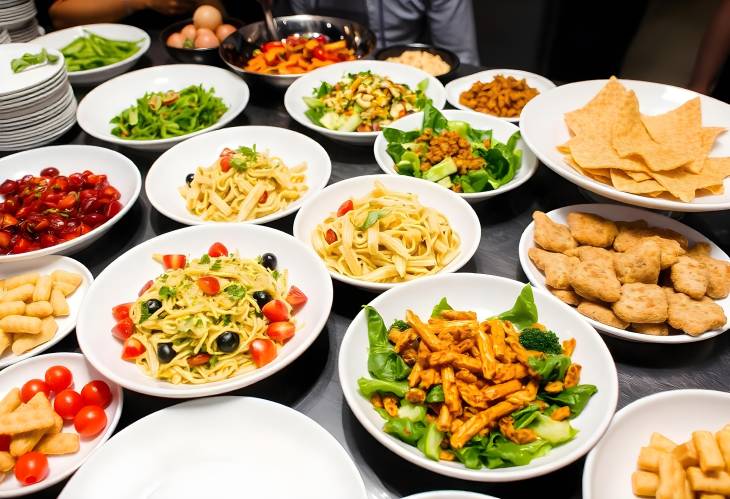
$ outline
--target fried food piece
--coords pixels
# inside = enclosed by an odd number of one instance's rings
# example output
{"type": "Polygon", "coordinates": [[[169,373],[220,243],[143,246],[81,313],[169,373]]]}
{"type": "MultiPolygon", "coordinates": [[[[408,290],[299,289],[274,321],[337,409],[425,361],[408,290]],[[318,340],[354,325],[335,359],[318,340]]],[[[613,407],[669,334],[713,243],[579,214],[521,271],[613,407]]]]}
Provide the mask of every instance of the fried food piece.
{"type": "Polygon", "coordinates": [[[659,476],[655,473],[644,471],[635,471],[632,475],[632,490],[635,495],[643,497],[655,497],[659,484],[659,476]]]}
{"type": "Polygon", "coordinates": [[[633,332],[644,334],[658,336],[665,336],[669,335],[669,326],[665,323],[646,323],[642,324],[638,323],[631,324],[630,330],[635,331],[633,332]]]}
{"type": "Polygon", "coordinates": [[[569,277],[573,269],[579,262],[577,258],[567,256],[561,253],[553,253],[535,247],[529,249],[528,254],[530,258],[540,270],[544,270],[546,283],[550,287],[557,289],[566,290],[570,288],[569,277]]]}
{"type": "Polygon", "coordinates": [[[676,291],[686,294],[692,298],[699,299],[706,295],[709,282],[709,275],[707,267],[701,262],[686,256],[682,256],[677,263],[671,267],[671,281],[676,291]]]}
{"type": "Polygon", "coordinates": [[[621,296],[621,284],[616,276],[613,266],[604,265],[593,262],[580,262],[574,269],[570,277],[570,283],[576,293],[588,300],[594,301],[615,302],[619,300],[621,296]]]}
{"type": "Polygon", "coordinates": [[[730,293],[730,263],[710,257],[710,246],[706,243],[699,243],[688,250],[686,255],[704,264],[708,271],[709,280],[706,293],[710,298],[717,299],[721,299],[727,297],[730,293]]]}
{"type": "Polygon", "coordinates": [[[582,301],[577,308],[578,312],[594,320],[613,327],[621,329],[625,329],[628,327],[629,323],[622,320],[616,316],[609,306],[589,301],[582,301]]]}
{"type": "Polygon", "coordinates": [[[709,298],[705,297],[700,300],[694,300],[683,293],[668,293],[668,322],[671,327],[682,331],[692,336],[697,336],[705,332],[725,326],[727,320],[724,311],[719,305],[709,298]]]}
{"type": "Polygon", "coordinates": [[[686,473],[677,460],[671,454],[663,453],[659,460],[659,487],[656,493],[657,499],[676,499],[685,498],[683,493],[685,487],[686,473]]]}
{"type": "Polygon", "coordinates": [[[580,244],[597,247],[610,247],[618,233],[617,227],[615,223],[598,215],[588,213],[576,212],[572,212],[567,215],[567,222],[571,233],[574,239],[580,244]]]}
{"type": "Polygon", "coordinates": [[[687,475],[693,490],[703,492],[725,495],[730,495],[730,475],[724,471],[720,471],[711,475],[704,474],[701,469],[697,467],[691,467],[687,469],[687,475]]]}
{"type": "Polygon", "coordinates": [[[534,430],[525,428],[519,429],[514,429],[514,419],[510,416],[500,418],[499,423],[500,431],[506,438],[519,445],[529,443],[534,441],[537,439],[537,435],[534,430]]]}
{"type": "Polygon", "coordinates": [[[666,452],[652,447],[642,447],[640,450],[637,462],[637,467],[641,470],[652,472],[657,472],[659,468],[659,461],[662,455],[666,454],[666,452]]]}
{"type": "Polygon", "coordinates": [[[692,441],[697,453],[701,470],[705,473],[717,472],[725,469],[725,463],[716,440],[711,432],[707,431],[694,431],[692,434],[692,441]]]}
{"type": "Polygon", "coordinates": [[[520,406],[507,401],[502,401],[472,416],[451,435],[450,440],[451,447],[455,449],[460,449],[470,440],[489,424],[510,413],[518,409],[520,406]]]}
{"type": "Polygon", "coordinates": [[[535,242],[542,248],[546,250],[561,253],[578,246],[568,227],[553,221],[543,212],[536,210],[533,214],[533,219],[535,223],[534,238],[535,242]]]}
{"type": "Polygon", "coordinates": [[[614,263],[617,276],[620,282],[624,284],[631,283],[636,283],[657,284],[661,267],[661,249],[657,242],[651,239],[647,239],[640,242],[623,253],[616,253],[614,257],[614,263]]]}
{"type": "Polygon", "coordinates": [[[558,421],[562,421],[566,419],[570,416],[570,406],[563,406],[554,410],[550,416],[552,420],[558,421]]]}
{"type": "Polygon", "coordinates": [[[76,433],[58,433],[56,434],[44,436],[38,444],[35,450],[47,455],[60,455],[74,453],[78,451],[80,446],[79,441],[79,435],[76,433]]]}
{"type": "Polygon", "coordinates": [[[623,252],[638,243],[644,238],[656,236],[661,238],[678,242],[681,247],[686,250],[688,246],[688,241],[686,237],[670,229],[663,228],[649,227],[646,221],[642,220],[627,222],[616,222],[618,233],[612,245],[616,251],[623,252]]]}
{"type": "Polygon", "coordinates": [[[613,266],[613,260],[615,252],[601,248],[589,246],[580,246],[574,249],[569,250],[564,254],[576,257],[582,262],[591,262],[608,266],[613,266]]]}
{"type": "Polygon", "coordinates": [[[730,430],[727,425],[726,427],[715,434],[717,442],[726,464],[726,470],[730,473],[730,430]]]}
{"type": "Polygon", "coordinates": [[[698,466],[698,457],[697,452],[692,440],[691,440],[681,445],[679,445],[671,452],[679,461],[683,468],[686,468],[690,466],[698,466]]]}
{"type": "Polygon", "coordinates": [[[556,289],[548,286],[548,290],[555,296],[565,303],[573,306],[577,306],[581,301],[581,297],[573,291],[568,289],[556,289]]]}
{"type": "Polygon", "coordinates": [[[655,284],[632,283],[622,285],[620,300],[612,305],[612,309],[619,318],[627,322],[640,323],[662,323],[666,321],[668,317],[668,304],[666,296],[661,287],[655,284]]]}

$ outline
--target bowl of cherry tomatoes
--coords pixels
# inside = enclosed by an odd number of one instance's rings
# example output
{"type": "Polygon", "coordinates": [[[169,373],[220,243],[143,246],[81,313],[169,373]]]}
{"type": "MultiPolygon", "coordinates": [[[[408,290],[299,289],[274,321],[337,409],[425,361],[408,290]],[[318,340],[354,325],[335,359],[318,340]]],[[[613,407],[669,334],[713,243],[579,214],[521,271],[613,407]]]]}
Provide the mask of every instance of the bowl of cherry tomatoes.
{"type": "Polygon", "coordinates": [[[69,254],[83,249],[106,232],[121,219],[136,201],[141,189],[141,175],[133,162],[121,154],[106,148],[83,145],[62,145],[45,147],[17,153],[0,159],[0,258],[0,264],[12,261],[27,260],[50,254],[69,254]]]}

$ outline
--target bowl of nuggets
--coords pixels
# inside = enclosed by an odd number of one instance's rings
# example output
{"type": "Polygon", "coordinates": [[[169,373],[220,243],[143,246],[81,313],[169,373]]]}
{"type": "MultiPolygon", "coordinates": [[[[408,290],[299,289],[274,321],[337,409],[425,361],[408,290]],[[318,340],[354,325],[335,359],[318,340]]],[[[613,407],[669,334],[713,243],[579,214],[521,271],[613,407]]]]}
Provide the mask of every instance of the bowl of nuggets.
{"type": "Polygon", "coordinates": [[[631,403],[617,413],[604,437],[588,456],[585,464],[583,478],[583,499],[634,499],[640,497],[655,497],[659,499],[721,499],[730,496],[730,394],[712,390],[672,390],[654,394],[631,403]]]}
{"type": "Polygon", "coordinates": [[[599,331],[625,340],[654,343],[688,343],[712,338],[725,331],[730,310],[730,258],[715,244],[700,233],[673,219],[637,208],[607,204],[586,204],[566,207],[547,213],[533,212],[533,221],[524,231],[520,241],[519,254],[522,268],[533,285],[546,288],[566,304],[577,309],[599,331]]]}

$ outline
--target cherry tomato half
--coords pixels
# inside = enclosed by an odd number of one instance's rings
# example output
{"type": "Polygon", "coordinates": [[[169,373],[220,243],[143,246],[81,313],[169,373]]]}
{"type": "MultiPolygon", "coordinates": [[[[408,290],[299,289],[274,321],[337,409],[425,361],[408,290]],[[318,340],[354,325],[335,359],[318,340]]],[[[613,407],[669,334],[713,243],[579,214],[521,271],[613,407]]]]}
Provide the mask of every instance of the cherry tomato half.
{"type": "Polygon", "coordinates": [[[229,155],[225,155],[227,156],[222,156],[219,161],[219,164],[222,172],[224,172],[224,173],[229,171],[231,166],[230,167],[231,156],[229,155]]]}
{"type": "Polygon", "coordinates": [[[283,343],[287,341],[294,336],[295,332],[295,325],[288,321],[282,321],[280,322],[274,322],[270,324],[267,329],[267,335],[273,340],[278,342],[283,343]]]}
{"type": "Polygon", "coordinates": [[[199,278],[196,282],[198,286],[204,294],[212,296],[217,294],[220,290],[220,283],[218,279],[212,276],[204,276],[199,278]]]}
{"type": "Polygon", "coordinates": [[[86,438],[90,438],[99,434],[107,425],[107,418],[104,409],[95,405],[90,405],[81,408],[74,418],[74,426],[79,435],[86,438]]]}
{"type": "Polygon", "coordinates": [[[328,244],[332,244],[338,240],[338,238],[336,232],[332,229],[328,229],[326,233],[325,234],[325,239],[328,244]]]}
{"type": "Polygon", "coordinates": [[[44,393],[46,397],[50,399],[51,390],[48,384],[43,381],[39,379],[31,379],[22,386],[20,394],[22,403],[26,403],[32,399],[36,394],[40,392],[44,393]]]}
{"type": "Polygon", "coordinates": [[[118,339],[123,341],[129,338],[134,332],[134,324],[131,318],[127,317],[128,318],[120,320],[111,330],[113,336],[118,339]]]}
{"type": "Polygon", "coordinates": [[[340,205],[337,212],[337,216],[339,217],[344,215],[348,212],[354,209],[354,206],[353,201],[348,199],[340,205]]]}
{"type": "Polygon", "coordinates": [[[115,320],[118,321],[129,318],[129,311],[133,303],[129,302],[131,303],[126,303],[120,304],[112,308],[112,314],[115,320]]]}
{"type": "Polygon", "coordinates": [[[149,288],[151,288],[153,284],[154,284],[152,280],[148,280],[143,286],[138,293],[138,296],[142,296],[149,288]]]}
{"type": "Polygon", "coordinates": [[[101,380],[93,380],[86,384],[81,391],[81,396],[85,405],[96,405],[105,408],[112,402],[112,395],[111,390],[107,383],[101,380]]]}
{"type": "Polygon", "coordinates": [[[143,344],[136,339],[131,337],[129,337],[124,341],[122,353],[122,360],[132,360],[138,357],[143,354],[146,350],[143,344]]]}
{"type": "Polygon", "coordinates": [[[261,310],[264,315],[270,322],[274,322],[287,321],[289,318],[289,313],[288,309],[286,305],[283,301],[276,299],[278,300],[272,300],[265,304],[261,310]]]}
{"type": "Polygon", "coordinates": [[[54,400],[53,405],[55,412],[65,420],[73,420],[76,415],[84,405],[84,402],[80,394],[75,391],[70,389],[66,389],[57,394],[54,400]]]}
{"type": "Polygon", "coordinates": [[[163,255],[162,259],[164,268],[167,270],[170,269],[180,269],[185,267],[186,261],[186,256],[179,254],[170,254],[168,255],[163,255]]]}
{"type": "Polygon", "coordinates": [[[302,290],[295,286],[291,286],[288,293],[286,297],[286,302],[290,304],[294,310],[297,310],[307,303],[308,299],[302,290]]]}
{"type": "Polygon", "coordinates": [[[22,485],[31,485],[39,482],[46,478],[49,470],[47,457],[42,452],[32,451],[20,456],[15,463],[15,476],[22,485]]]}
{"type": "Polygon", "coordinates": [[[195,355],[188,358],[187,362],[190,367],[193,367],[205,364],[211,359],[211,355],[204,353],[200,353],[195,355]]]}
{"type": "Polygon", "coordinates": [[[69,369],[64,366],[57,365],[48,368],[45,374],[45,381],[46,383],[54,393],[58,393],[70,387],[73,381],[73,376],[69,369]]]}
{"type": "Polygon", "coordinates": [[[277,353],[276,347],[273,341],[266,339],[254,339],[249,346],[249,351],[256,366],[261,367],[269,363],[276,357],[277,353]]]}
{"type": "Polygon", "coordinates": [[[228,249],[223,244],[219,242],[215,242],[208,250],[208,255],[214,258],[228,255],[228,249]]]}

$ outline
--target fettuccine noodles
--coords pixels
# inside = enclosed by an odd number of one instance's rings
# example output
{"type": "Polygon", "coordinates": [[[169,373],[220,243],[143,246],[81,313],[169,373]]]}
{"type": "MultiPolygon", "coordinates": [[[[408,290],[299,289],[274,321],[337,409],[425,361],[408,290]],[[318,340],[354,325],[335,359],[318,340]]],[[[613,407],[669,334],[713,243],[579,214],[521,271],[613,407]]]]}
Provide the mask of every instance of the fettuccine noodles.
{"type": "Polygon", "coordinates": [[[328,268],[343,275],[370,282],[401,282],[438,272],[451,262],[459,253],[460,239],[444,215],[433,209],[420,204],[416,195],[389,190],[377,181],[374,190],[362,199],[352,199],[352,209],[339,216],[334,213],[317,226],[312,235],[313,246],[328,268]]]}
{"type": "Polygon", "coordinates": [[[253,148],[242,147],[235,151],[226,149],[211,167],[198,167],[191,184],[179,187],[179,192],[185,199],[187,210],[205,220],[216,221],[241,221],[257,219],[280,211],[299,198],[307,189],[305,182],[306,162],[293,167],[287,167],[280,158],[270,155],[266,152],[258,152],[253,148]]]}

